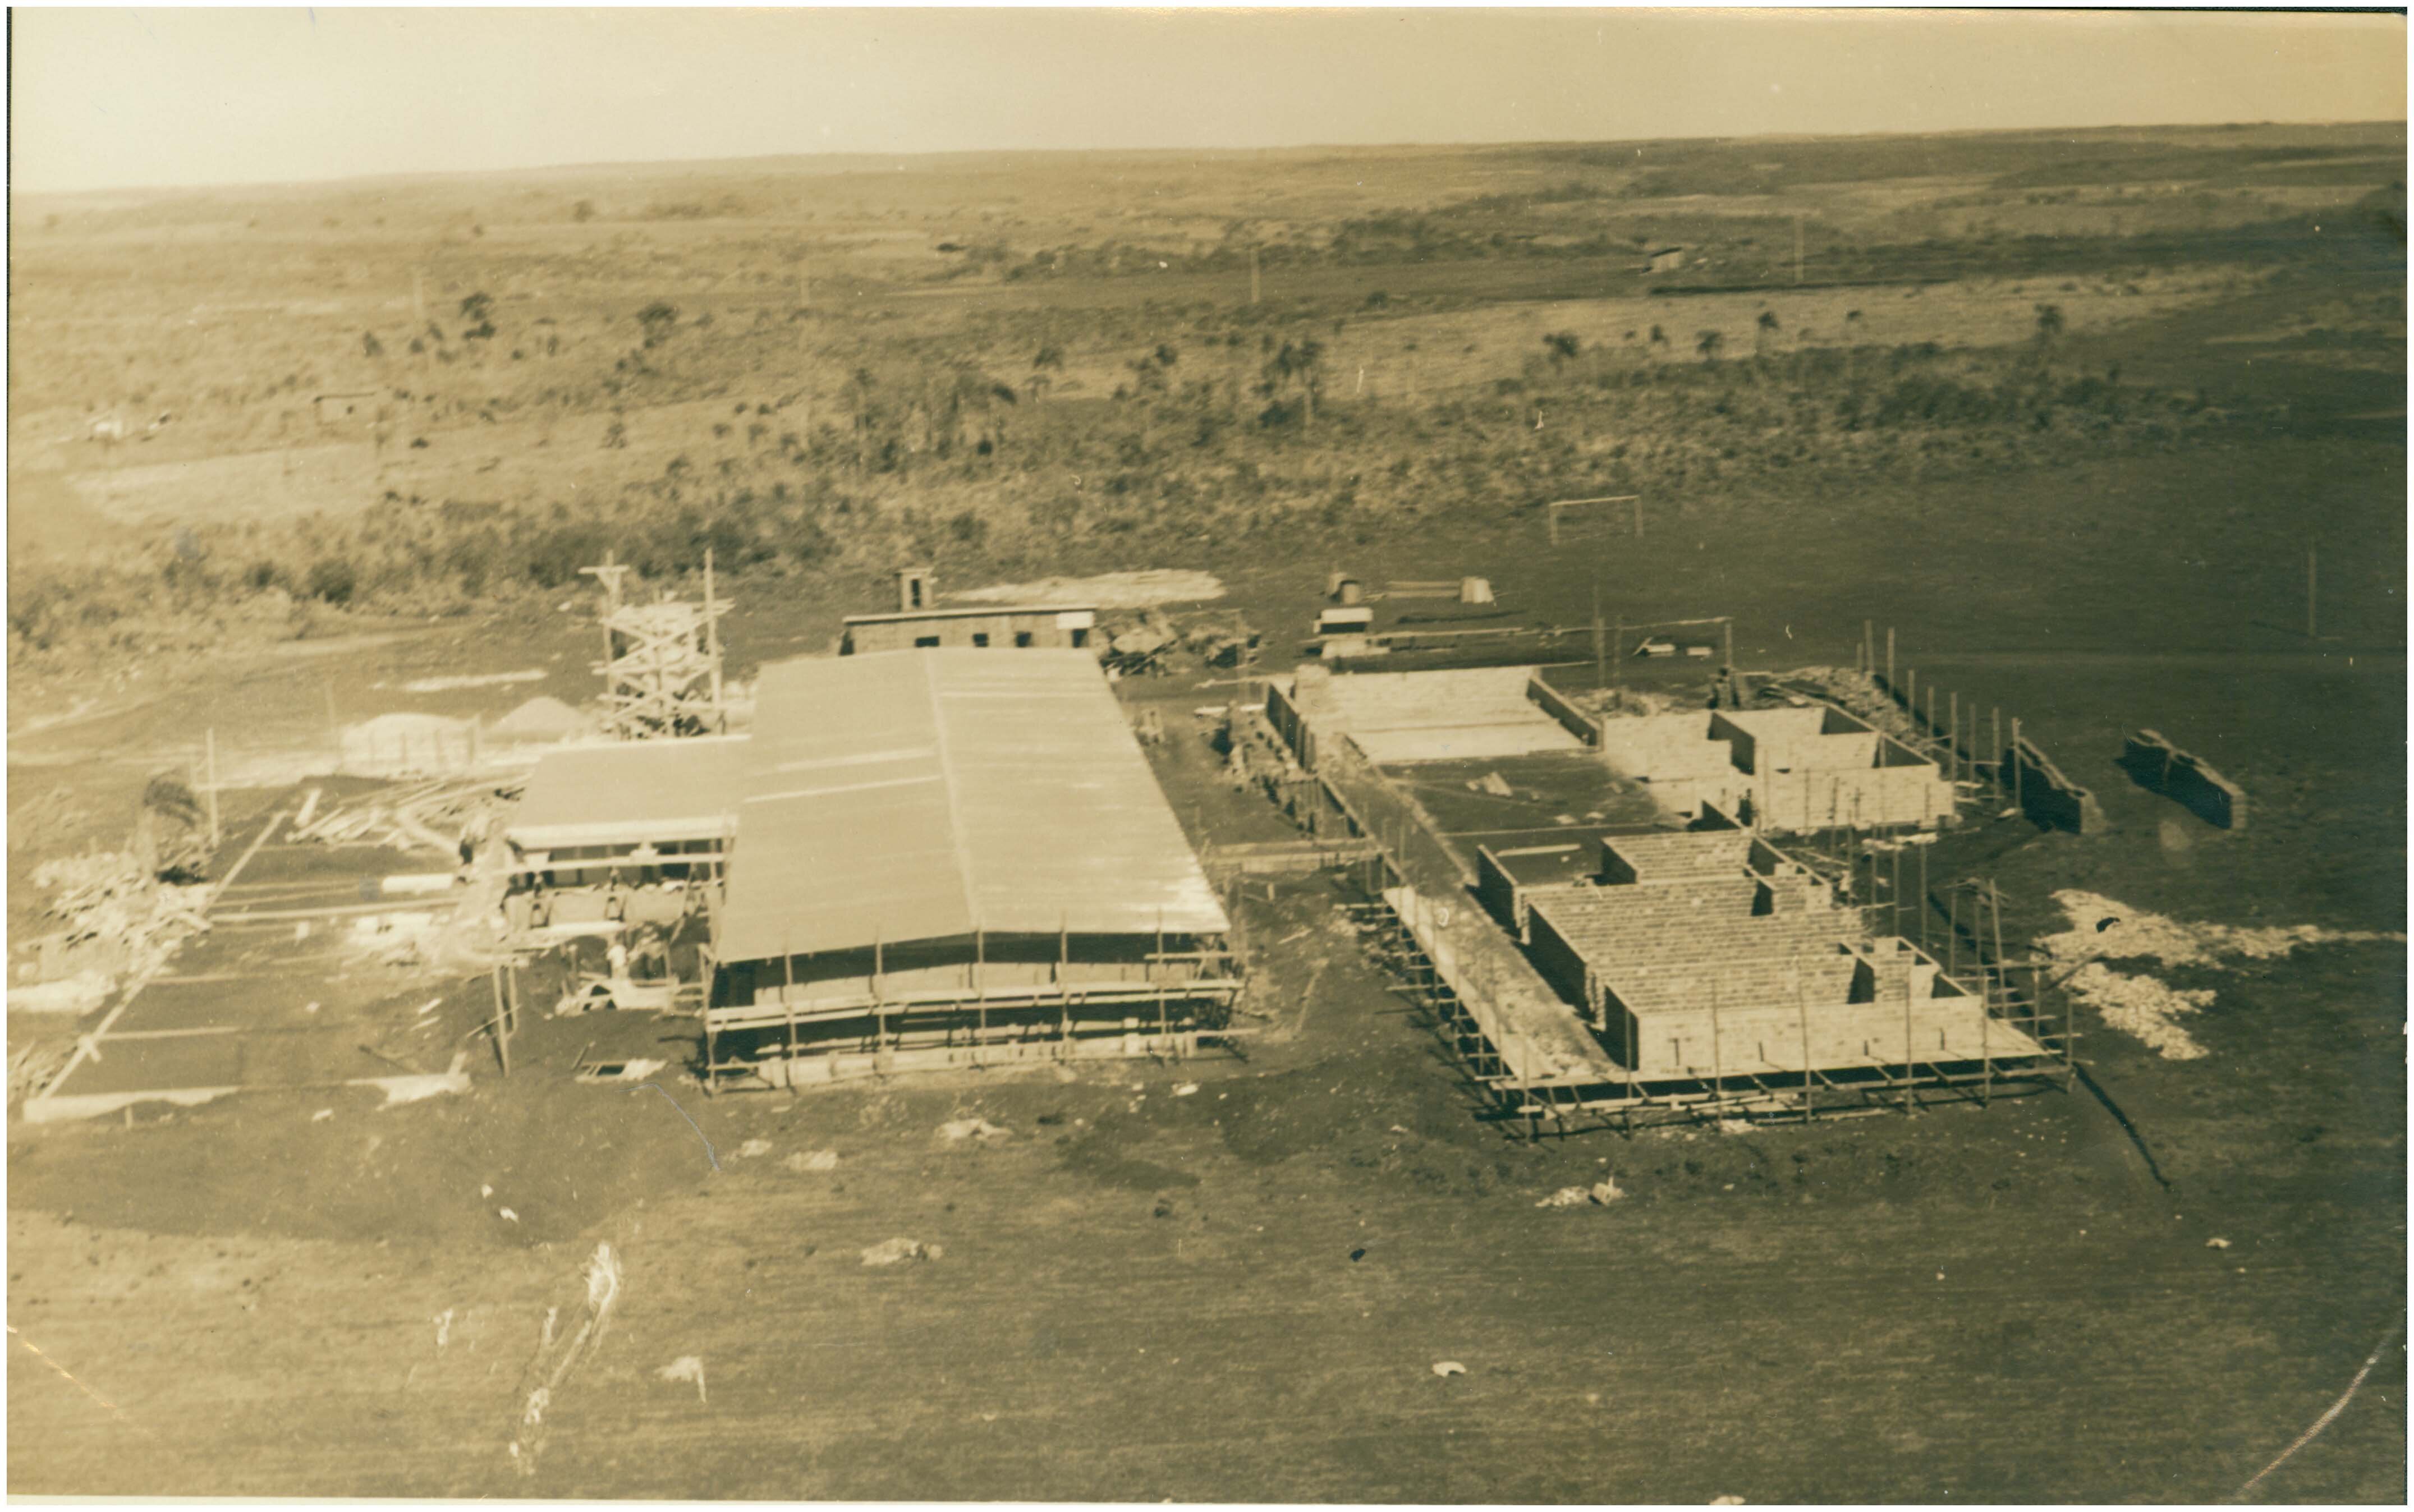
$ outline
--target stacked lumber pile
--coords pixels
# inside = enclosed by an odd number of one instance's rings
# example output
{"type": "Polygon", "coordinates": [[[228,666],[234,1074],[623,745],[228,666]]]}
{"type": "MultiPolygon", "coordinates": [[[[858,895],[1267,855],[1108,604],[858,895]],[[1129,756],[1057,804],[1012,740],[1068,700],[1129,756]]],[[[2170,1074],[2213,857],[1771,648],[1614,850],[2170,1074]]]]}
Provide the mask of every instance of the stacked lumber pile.
{"type": "Polygon", "coordinates": [[[516,788],[498,786],[491,781],[440,779],[392,788],[358,799],[321,807],[321,790],[313,790],[285,834],[290,840],[335,845],[382,846],[403,851],[455,852],[464,835],[483,843],[516,788]]]}

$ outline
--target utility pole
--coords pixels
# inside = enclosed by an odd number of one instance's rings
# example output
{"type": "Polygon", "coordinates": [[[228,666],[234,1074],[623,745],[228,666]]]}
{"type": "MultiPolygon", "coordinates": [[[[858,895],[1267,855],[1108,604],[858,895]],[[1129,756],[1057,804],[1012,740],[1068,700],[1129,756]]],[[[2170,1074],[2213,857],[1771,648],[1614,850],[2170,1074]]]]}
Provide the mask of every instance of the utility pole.
{"type": "Polygon", "coordinates": [[[1890,626],[1886,636],[1885,673],[1887,689],[1890,695],[1895,691],[1896,661],[1895,630],[1890,626]]]}
{"type": "Polygon", "coordinates": [[[705,618],[708,654],[711,663],[711,696],[714,708],[721,711],[722,728],[718,733],[726,734],[726,712],[723,710],[723,693],[721,649],[717,627],[717,603],[714,591],[714,559],[712,547],[708,546],[705,555],[705,618]]]}
{"type": "Polygon", "coordinates": [[[1601,610],[1599,583],[1596,578],[1593,587],[1592,615],[1590,624],[1596,666],[1596,690],[1606,685],[1606,650],[1605,630],[1601,610]]]}

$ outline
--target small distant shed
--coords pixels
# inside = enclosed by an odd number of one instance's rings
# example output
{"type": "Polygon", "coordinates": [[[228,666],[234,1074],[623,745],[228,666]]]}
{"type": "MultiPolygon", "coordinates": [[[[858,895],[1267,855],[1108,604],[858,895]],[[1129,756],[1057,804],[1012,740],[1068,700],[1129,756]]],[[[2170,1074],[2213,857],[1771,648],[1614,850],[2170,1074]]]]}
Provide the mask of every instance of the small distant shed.
{"type": "Polygon", "coordinates": [[[1657,274],[1676,271],[1684,266],[1686,248],[1673,245],[1649,250],[1647,254],[1647,272],[1657,274]]]}

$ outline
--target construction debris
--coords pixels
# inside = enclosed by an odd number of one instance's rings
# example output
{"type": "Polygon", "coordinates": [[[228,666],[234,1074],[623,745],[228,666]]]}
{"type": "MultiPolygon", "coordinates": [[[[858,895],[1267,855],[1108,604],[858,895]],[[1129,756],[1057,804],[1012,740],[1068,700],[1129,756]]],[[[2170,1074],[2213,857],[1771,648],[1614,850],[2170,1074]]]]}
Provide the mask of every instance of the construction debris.
{"type": "Polygon", "coordinates": [[[10,991],[10,1010],[42,1012],[83,1012],[78,1004],[99,983],[102,997],[117,983],[156,971],[185,940],[210,927],[203,914],[212,890],[208,885],[164,882],[132,852],[106,852],[52,860],[35,870],[32,882],[53,895],[42,914],[62,926],[37,943],[32,974],[38,984],[62,990],[10,991]]]}
{"type": "Polygon", "coordinates": [[[951,1143],[960,1143],[968,1139],[987,1140],[1011,1138],[1011,1131],[980,1119],[955,1119],[942,1124],[938,1131],[940,1136],[951,1143]]]}
{"type": "Polygon", "coordinates": [[[115,978],[92,971],[86,971],[62,979],[28,986],[9,988],[6,997],[8,1014],[27,1013],[81,1015],[98,1008],[117,987],[115,978]]]}
{"type": "Polygon", "coordinates": [[[1617,1184],[1614,1178],[1606,1178],[1590,1186],[1571,1186],[1560,1189],[1536,1204],[1539,1208],[1563,1208],[1588,1206],[1606,1206],[1623,1198],[1626,1194],[1617,1184]]]}
{"type": "Polygon", "coordinates": [[[909,1261],[917,1262],[940,1259],[944,1254],[943,1247],[906,1238],[894,1238],[861,1251],[861,1264],[866,1267],[887,1267],[909,1261]]]}
{"type": "Polygon", "coordinates": [[[1431,1372],[1438,1378],[1465,1375],[1467,1371],[1463,1363],[1453,1360],[1436,1361],[1431,1367],[1431,1372]]]}
{"type": "Polygon", "coordinates": [[[704,1362],[697,1356],[684,1356],[655,1371],[656,1379],[667,1383],[693,1383],[696,1388],[700,1404],[708,1403],[704,1362]]]}
{"type": "Polygon", "coordinates": [[[499,835],[501,815],[519,791],[517,784],[449,778],[425,781],[391,789],[314,813],[317,805],[309,800],[283,836],[284,839],[336,845],[367,845],[448,853],[482,850],[499,835]]]}
{"type": "Polygon", "coordinates": [[[34,1042],[20,1046],[10,1052],[8,1060],[7,1101],[11,1104],[19,1104],[42,1092],[66,1066],[75,1050],[76,1042],[70,1039],[52,1042],[34,1042]]]}

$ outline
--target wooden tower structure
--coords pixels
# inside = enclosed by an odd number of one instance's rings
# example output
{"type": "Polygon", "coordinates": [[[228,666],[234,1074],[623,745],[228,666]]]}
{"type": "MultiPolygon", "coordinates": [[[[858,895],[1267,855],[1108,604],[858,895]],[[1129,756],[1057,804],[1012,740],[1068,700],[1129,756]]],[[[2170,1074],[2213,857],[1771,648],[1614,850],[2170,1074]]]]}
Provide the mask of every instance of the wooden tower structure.
{"type": "Polygon", "coordinates": [[[723,734],[726,730],[722,651],[717,621],[732,605],[717,598],[711,552],[708,549],[705,565],[705,592],[702,605],[673,599],[665,590],[652,602],[630,602],[624,596],[624,580],[632,569],[610,559],[579,571],[596,578],[605,596],[601,622],[605,637],[606,657],[594,668],[604,680],[603,726],[613,738],[633,740],[723,734]]]}

